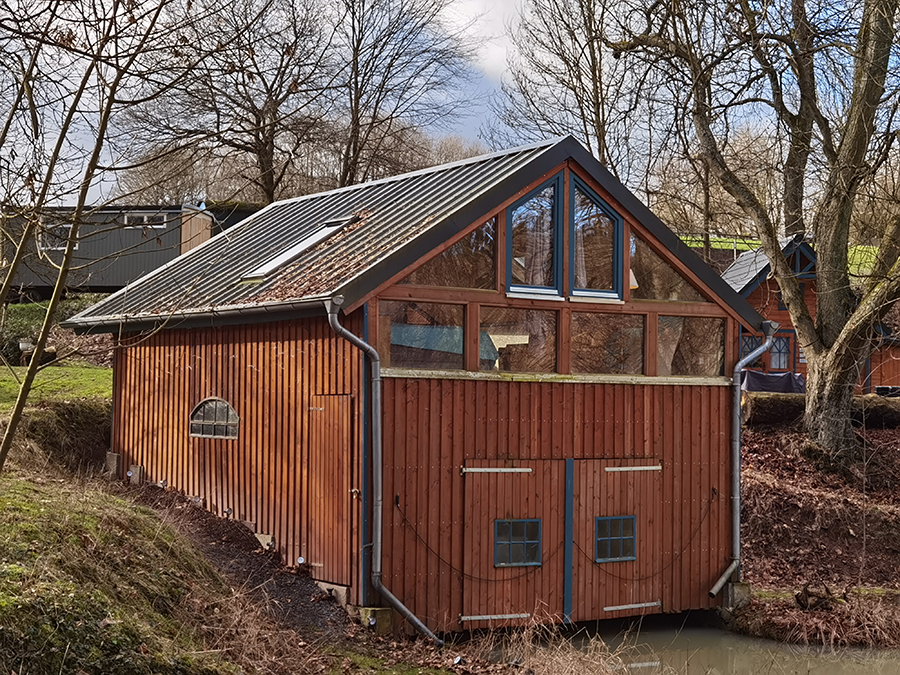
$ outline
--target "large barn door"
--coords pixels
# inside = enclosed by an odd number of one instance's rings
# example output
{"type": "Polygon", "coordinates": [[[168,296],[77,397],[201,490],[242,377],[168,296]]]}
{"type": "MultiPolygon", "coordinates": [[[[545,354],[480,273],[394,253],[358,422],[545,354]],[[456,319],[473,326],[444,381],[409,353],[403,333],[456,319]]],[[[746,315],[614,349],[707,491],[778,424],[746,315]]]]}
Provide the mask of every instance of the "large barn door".
{"type": "Polygon", "coordinates": [[[309,415],[310,423],[308,481],[308,561],[313,579],[341,585],[351,585],[351,533],[352,397],[348,395],[311,396],[309,415]]]}
{"type": "Polygon", "coordinates": [[[593,460],[578,460],[574,461],[573,500],[573,522],[572,621],[592,620],[660,611],[662,568],[666,561],[666,543],[662,539],[660,521],[662,514],[662,464],[649,457],[645,459],[593,460]]]}
{"type": "Polygon", "coordinates": [[[563,607],[563,504],[564,461],[487,461],[467,462],[463,468],[465,511],[463,603],[462,624],[466,629],[490,625],[519,624],[532,620],[561,619],[563,607]]]}

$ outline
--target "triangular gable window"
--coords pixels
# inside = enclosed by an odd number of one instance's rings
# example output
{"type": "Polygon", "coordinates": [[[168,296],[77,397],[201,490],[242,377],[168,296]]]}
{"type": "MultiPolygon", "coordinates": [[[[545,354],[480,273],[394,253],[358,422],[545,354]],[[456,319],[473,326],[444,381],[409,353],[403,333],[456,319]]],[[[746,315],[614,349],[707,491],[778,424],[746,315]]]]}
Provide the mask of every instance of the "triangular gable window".
{"type": "Polygon", "coordinates": [[[648,244],[632,232],[630,244],[631,277],[630,282],[632,300],[676,301],[687,302],[705,302],[706,300],[695,287],[674,268],[671,264],[650,248],[648,244]]]}
{"type": "Polygon", "coordinates": [[[581,181],[575,177],[573,181],[571,212],[572,220],[570,262],[570,280],[573,295],[608,296],[617,298],[621,296],[621,264],[616,252],[621,250],[622,219],[613,210],[581,181]]]}
{"type": "Polygon", "coordinates": [[[563,191],[562,174],[558,174],[510,207],[507,212],[508,234],[507,287],[520,293],[559,295],[562,276],[562,206],[560,197],[563,191]]]}

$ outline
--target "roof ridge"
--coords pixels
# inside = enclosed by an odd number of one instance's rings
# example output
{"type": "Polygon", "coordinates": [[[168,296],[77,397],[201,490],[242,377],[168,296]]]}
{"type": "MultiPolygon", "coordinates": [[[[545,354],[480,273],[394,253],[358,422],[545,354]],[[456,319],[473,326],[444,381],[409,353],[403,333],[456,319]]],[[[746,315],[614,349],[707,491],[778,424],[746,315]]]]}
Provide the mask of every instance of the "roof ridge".
{"type": "Polygon", "coordinates": [[[330,190],[302,195],[273,202],[269,205],[298,203],[314,197],[319,197],[357,190],[390,183],[457,168],[464,166],[483,162],[498,158],[544,147],[550,148],[569,138],[574,138],[570,135],[562,135],[504,150],[487,153],[473,157],[428,167],[405,173],[347,186],[340,187],[330,190]]]}

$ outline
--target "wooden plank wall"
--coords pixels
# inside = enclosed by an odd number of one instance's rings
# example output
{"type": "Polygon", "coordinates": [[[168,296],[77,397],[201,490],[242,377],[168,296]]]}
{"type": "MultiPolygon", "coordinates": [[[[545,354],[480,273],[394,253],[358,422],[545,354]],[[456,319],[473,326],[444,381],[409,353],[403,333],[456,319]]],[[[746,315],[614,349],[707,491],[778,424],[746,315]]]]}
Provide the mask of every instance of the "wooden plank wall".
{"type": "MultiPolygon", "coordinates": [[[[469,616],[528,614],[537,620],[559,620],[563,612],[562,586],[558,582],[564,573],[563,534],[563,504],[559,499],[564,481],[563,462],[516,462],[517,468],[530,469],[529,473],[470,473],[465,476],[464,565],[465,579],[462,614],[469,616]],[[494,567],[494,519],[541,519],[542,562],[541,566],[494,567]]],[[[479,469],[502,469],[508,466],[504,460],[477,462],[479,469]]],[[[491,622],[496,625],[508,623],[521,624],[522,620],[491,622]]],[[[465,627],[480,625],[476,622],[466,622],[465,627]]]]}
{"type": "MultiPolygon", "coordinates": [[[[608,468],[659,466],[657,457],[645,459],[594,460],[579,460],[574,466],[574,528],[572,621],[635,615],[635,609],[615,611],[603,608],[649,603],[661,601],[665,568],[672,562],[671,544],[664,544],[664,528],[660,526],[664,506],[663,471],[642,471],[608,472],[608,468]],[[611,517],[635,515],[636,538],[636,560],[599,563],[594,562],[596,536],[595,519],[599,516],[611,517]]],[[[707,537],[700,545],[708,554],[709,532],[703,532],[707,537]]],[[[692,598],[683,598],[689,604],[692,598]]]]}
{"type": "MultiPolygon", "coordinates": [[[[521,461],[575,459],[577,484],[579,460],[620,460],[649,459],[662,461],[660,520],[653,537],[652,562],[635,566],[636,572],[658,586],[662,611],[671,612],[719,604],[708,597],[708,590],[730,561],[729,434],[730,387],[682,386],[387,378],[384,385],[385,512],[385,584],[433,629],[459,630],[468,569],[475,569],[467,558],[473,548],[465,533],[471,517],[465,508],[467,494],[460,466],[477,460],[514,466],[521,461]]],[[[549,467],[556,498],[564,498],[558,469],[549,467]]]]}
{"type": "MultiPolygon", "coordinates": [[[[300,321],[242,325],[190,330],[162,330],[149,336],[123,339],[123,348],[116,351],[115,373],[113,450],[122,454],[123,466],[142,465],[148,482],[166,481],[170,487],[204,499],[208,509],[222,517],[230,507],[236,519],[255,523],[257,532],[272,533],[283,561],[293,565],[299,556],[309,559],[308,505],[309,411],[313,395],[345,395],[353,398],[351,427],[352,485],[360,488],[360,462],[362,359],[359,351],[333,333],[324,317],[300,321]],[[230,402],[241,419],[239,437],[233,440],[188,437],[188,419],[193,408],[206,397],[220,397],[230,402]]],[[[359,579],[360,504],[352,500],[349,538],[353,551],[337,550],[329,554],[352,557],[351,579],[359,579]]],[[[361,335],[361,311],[343,320],[350,329],[361,335]]],[[[312,567],[314,576],[336,573],[326,568],[312,567]]],[[[347,540],[333,533],[338,546],[347,540]]]]}
{"type": "Polygon", "coordinates": [[[887,346],[876,350],[870,357],[870,375],[867,381],[869,385],[866,389],[866,393],[874,393],[874,386],[900,386],[900,347],[892,346],[887,346]]]}

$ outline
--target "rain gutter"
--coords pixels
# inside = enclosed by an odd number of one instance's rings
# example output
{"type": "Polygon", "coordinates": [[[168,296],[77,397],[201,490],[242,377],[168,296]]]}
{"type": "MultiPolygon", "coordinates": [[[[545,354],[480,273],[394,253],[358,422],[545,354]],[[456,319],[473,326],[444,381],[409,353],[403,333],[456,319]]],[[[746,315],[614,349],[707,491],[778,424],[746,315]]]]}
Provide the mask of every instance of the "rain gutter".
{"type": "Polygon", "coordinates": [[[372,437],[372,484],[373,493],[371,581],[374,588],[388,604],[409,622],[415,629],[435,642],[438,647],[442,647],[444,643],[394,595],[384,585],[382,579],[383,535],[383,461],[381,405],[382,401],[380,356],[374,347],[351,332],[338,322],[337,314],[344,301],[343,296],[336,296],[324,301],[329,323],[334,332],[361,350],[369,357],[371,372],[371,421],[370,425],[372,437]]]}
{"type": "Polygon", "coordinates": [[[740,573],[741,541],[740,535],[741,513],[741,373],[747,365],[751,363],[771,348],[779,324],[771,321],[764,321],[761,326],[765,337],[764,343],[736,363],[733,373],[732,427],[731,452],[732,481],[731,486],[732,514],[732,561],[709,592],[709,597],[715,597],[721,590],[735,572],[740,573]]]}

